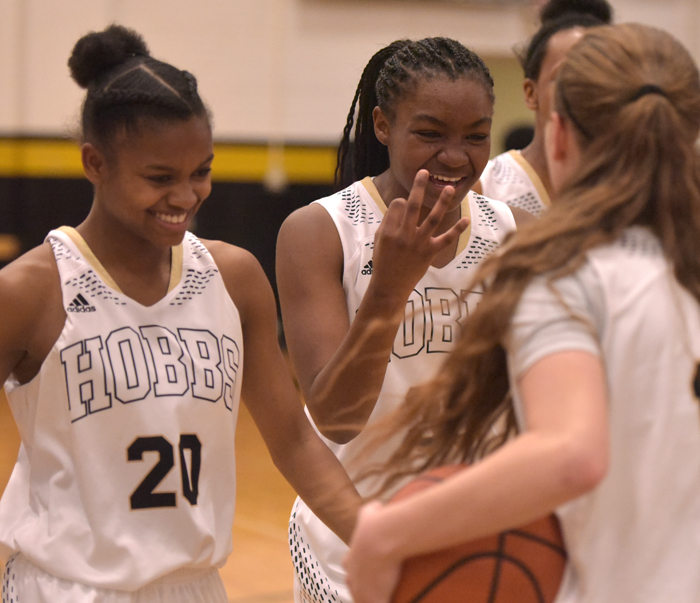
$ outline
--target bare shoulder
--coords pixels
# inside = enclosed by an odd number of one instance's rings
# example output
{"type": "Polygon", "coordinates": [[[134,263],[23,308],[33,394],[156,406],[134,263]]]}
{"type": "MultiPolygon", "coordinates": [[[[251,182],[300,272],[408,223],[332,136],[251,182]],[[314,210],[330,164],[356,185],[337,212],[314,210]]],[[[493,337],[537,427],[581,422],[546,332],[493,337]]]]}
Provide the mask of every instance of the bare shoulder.
{"type": "Polygon", "coordinates": [[[274,301],[270,284],[260,264],[253,254],[246,250],[231,244],[215,240],[203,240],[201,241],[211,254],[216,263],[231,298],[243,316],[248,307],[261,303],[261,299],[269,297],[274,301]]]}
{"type": "Polygon", "coordinates": [[[240,247],[218,240],[208,240],[202,239],[201,241],[210,253],[216,262],[219,269],[228,273],[235,274],[242,271],[244,273],[255,268],[260,266],[256,258],[248,251],[240,247]]]}
{"type": "Polygon", "coordinates": [[[3,381],[13,371],[22,383],[32,377],[59,335],[65,321],[65,311],[62,303],[60,277],[50,245],[44,244],[29,251],[0,271],[0,360],[0,377],[3,381]]]}
{"type": "Polygon", "coordinates": [[[278,234],[276,256],[277,281],[281,296],[286,294],[290,287],[294,290],[301,282],[312,283],[315,288],[320,284],[317,279],[325,280],[331,283],[339,282],[342,274],[344,256],[340,235],[329,213],[320,204],[311,204],[295,211],[287,217],[278,234]]]}
{"type": "Polygon", "coordinates": [[[299,244],[308,245],[308,241],[314,241],[314,245],[321,244],[340,245],[340,239],[334,223],[330,215],[321,205],[314,203],[298,209],[291,213],[285,220],[280,229],[278,237],[278,248],[295,247],[299,244]]]}
{"type": "Polygon", "coordinates": [[[0,270],[0,299],[6,309],[6,304],[11,304],[24,311],[44,308],[48,300],[56,299],[56,295],[60,296],[60,279],[58,269],[49,243],[45,243],[27,252],[0,270]]]}

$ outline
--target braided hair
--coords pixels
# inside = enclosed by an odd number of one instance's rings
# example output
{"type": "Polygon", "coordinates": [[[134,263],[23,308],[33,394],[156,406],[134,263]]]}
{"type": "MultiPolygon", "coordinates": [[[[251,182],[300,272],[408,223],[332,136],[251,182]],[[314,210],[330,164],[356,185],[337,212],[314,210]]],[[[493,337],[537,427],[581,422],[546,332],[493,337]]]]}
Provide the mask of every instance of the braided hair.
{"type": "Polygon", "coordinates": [[[448,38],[434,37],[417,41],[397,40],[374,54],[364,69],[354,96],[338,150],[335,177],[336,188],[340,189],[367,176],[375,176],[389,168],[389,156],[386,148],[374,135],[373,109],[378,106],[389,118],[393,117],[397,100],[410,91],[419,77],[433,77],[437,75],[445,75],[453,81],[465,75],[481,82],[493,101],[493,82],[489,70],[480,58],[457,41],[448,38]],[[354,126],[354,143],[350,144],[354,126]],[[357,120],[355,124],[356,108],[357,120]]]}
{"type": "Polygon", "coordinates": [[[119,130],[134,131],[138,126],[141,119],[147,118],[165,121],[187,120],[194,116],[210,118],[198,93],[196,79],[192,74],[152,58],[143,39],[137,32],[118,25],[112,25],[101,32],[92,32],[82,37],[75,45],[68,63],[72,77],[77,84],[87,90],[81,113],[81,138],[105,149],[109,149],[114,136],[119,130]]]}
{"type": "Polygon", "coordinates": [[[522,65],[525,77],[534,81],[538,80],[545,57],[547,53],[549,40],[558,32],[577,28],[587,28],[610,24],[613,17],[612,9],[607,0],[550,0],[542,8],[540,12],[541,27],[534,35],[525,49],[516,53],[522,65]]]}

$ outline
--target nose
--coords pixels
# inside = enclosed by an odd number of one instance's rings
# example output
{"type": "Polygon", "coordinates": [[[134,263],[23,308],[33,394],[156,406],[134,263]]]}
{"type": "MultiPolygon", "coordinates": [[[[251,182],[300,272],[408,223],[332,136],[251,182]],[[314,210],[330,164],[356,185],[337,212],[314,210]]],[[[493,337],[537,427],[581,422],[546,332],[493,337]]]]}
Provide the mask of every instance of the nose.
{"type": "Polygon", "coordinates": [[[198,186],[188,180],[180,183],[175,187],[174,187],[169,196],[168,201],[171,206],[186,210],[190,209],[195,205],[203,198],[200,193],[198,186]]]}
{"type": "Polygon", "coordinates": [[[455,169],[460,168],[469,163],[469,157],[462,143],[460,142],[454,142],[448,143],[440,150],[437,157],[440,162],[447,167],[455,169]]]}

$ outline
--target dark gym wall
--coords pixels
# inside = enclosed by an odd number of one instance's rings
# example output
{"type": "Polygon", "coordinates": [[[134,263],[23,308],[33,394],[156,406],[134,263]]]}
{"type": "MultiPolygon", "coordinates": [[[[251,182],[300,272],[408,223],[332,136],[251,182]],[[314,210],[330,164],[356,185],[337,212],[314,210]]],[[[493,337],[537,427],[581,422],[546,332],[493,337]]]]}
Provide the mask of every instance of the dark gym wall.
{"type": "MultiPolygon", "coordinates": [[[[223,240],[247,249],[257,257],[274,287],[275,248],[277,233],[283,221],[292,211],[332,192],[334,149],[317,147],[295,147],[284,154],[290,182],[280,193],[269,191],[263,183],[266,168],[267,147],[252,145],[230,145],[216,144],[212,193],[198,214],[193,230],[199,237],[223,240]]],[[[15,140],[11,141],[16,154],[24,160],[3,161],[3,146],[0,140],[0,235],[14,235],[19,238],[21,253],[40,244],[50,229],[63,225],[77,226],[88,213],[92,198],[92,186],[81,174],[78,151],[72,143],[33,139],[15,140]],[[43,151],[41,167],[30,159],[39,147],[43,151]]],[[[0,259],[0,266],[11,258],[0,259]]]]}

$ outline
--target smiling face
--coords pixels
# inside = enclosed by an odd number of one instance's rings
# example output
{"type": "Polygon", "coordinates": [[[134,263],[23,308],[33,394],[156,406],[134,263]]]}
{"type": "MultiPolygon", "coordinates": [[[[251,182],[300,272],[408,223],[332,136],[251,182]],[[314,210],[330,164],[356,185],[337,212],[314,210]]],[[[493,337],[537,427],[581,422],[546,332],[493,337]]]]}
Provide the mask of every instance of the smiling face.
{"type": "Polygon", "coordinates": [[[172,246],[180,243],[192,220],[211,190],[212,135],[208,120],[203,117],[194,117],[186,121],[169,121],[143,120],[134,132],[123,131],[116,138],[107,157],[89,145],[83,147],[83,160],[88,178],[95,184],[95,199],[90,217],[109,226],[109,231],[121,237],[142,239],[156,246],[172,246]]]}
{"type": "Polygon", "coordinates": [[[387,115],[377,107],[374,111],[375,134],[381,143],[387,146],[390,160],[390,168],[374,180],[382,197],[388,202],[398,197],[407,198],[416,173],[425,168],[430,174],[423,207],[433,207],[445,186],[454,186],[456,193],[452,201],[455,209],[479,178],[489,158],[493,102],[488,89],[479,81],[465,76],[452,80],[443,74],[429,78],[420,77],[406,94],[397,99],[392,115],[387,115]]]}

